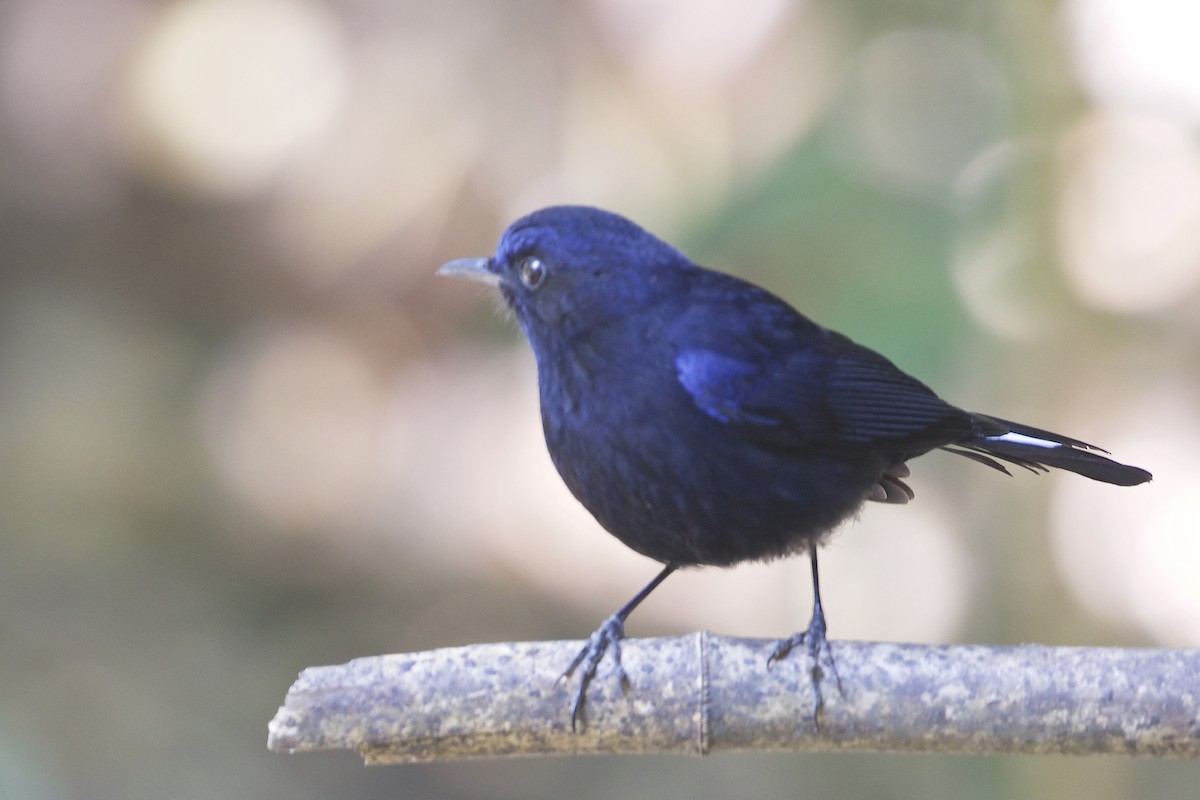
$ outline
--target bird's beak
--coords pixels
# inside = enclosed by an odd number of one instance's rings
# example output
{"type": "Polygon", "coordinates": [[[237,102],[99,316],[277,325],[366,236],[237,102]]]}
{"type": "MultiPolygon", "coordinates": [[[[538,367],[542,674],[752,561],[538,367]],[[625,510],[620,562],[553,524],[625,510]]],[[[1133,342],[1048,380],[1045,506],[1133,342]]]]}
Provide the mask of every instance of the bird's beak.
{"type": "Polygon", "coordinates": [[[490,259],[486,258],[466,258],[452,261],[443,265],[438,269],[436,274],[440,275],[465,278],[495,286],[499,285],[501,278],[497,273],[489,269],[490,259]]]}

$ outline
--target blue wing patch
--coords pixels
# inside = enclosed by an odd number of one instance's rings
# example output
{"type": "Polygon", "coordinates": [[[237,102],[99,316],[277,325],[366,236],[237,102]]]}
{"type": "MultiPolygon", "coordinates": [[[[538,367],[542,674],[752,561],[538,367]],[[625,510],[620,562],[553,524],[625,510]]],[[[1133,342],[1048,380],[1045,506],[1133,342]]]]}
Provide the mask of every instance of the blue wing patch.
{"type": "Polygon", "coordinates": [[[699,408],[712,418],[724,424],[737,423],[771,426],[781,425],[781,419],[754,410],[748,403],[754,394],[755,385],[761,378],[760,370],[747,362],[706,350],[692,349],[682,351],[675,360],[678,380],[699,408]]]}

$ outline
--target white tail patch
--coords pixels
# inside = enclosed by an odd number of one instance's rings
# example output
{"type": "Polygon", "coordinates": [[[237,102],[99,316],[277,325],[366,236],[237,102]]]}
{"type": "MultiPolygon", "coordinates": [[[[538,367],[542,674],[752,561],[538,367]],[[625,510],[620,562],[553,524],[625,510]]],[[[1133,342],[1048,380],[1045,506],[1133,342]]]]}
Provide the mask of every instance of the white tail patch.
{"type": "Polygon", "coordinates": [[[985,437],[989,441],[1003,441],[1018,444],[1050,449],[1064,447],[1061,443],[1045,440],[1013,432],[1010,432],[1002,435],[985,437]]]}

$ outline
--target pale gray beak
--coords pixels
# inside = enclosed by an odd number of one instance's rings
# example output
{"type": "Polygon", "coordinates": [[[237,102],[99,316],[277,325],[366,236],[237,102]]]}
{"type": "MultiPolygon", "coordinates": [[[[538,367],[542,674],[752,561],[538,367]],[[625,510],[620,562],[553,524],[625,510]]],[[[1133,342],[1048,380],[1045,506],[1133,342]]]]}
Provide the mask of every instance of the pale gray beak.
{"type": "Polygon", "coordinates": [[[499,285],[502,277],[489,269],[490,260],[486,258],[465,258],[452,261],[443,265],[438,269],[436,274],[446,276],[465,278],[495,286],[499,285]]]}

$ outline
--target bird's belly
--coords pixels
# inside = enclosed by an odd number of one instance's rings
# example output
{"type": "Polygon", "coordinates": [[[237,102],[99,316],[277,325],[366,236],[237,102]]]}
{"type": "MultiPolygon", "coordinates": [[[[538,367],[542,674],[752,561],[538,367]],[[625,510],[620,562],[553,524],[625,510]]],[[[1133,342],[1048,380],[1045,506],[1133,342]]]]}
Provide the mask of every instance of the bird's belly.
{"type": "Polygon", "coordinates": [[[546,427],[547,442],[553,461],[570,490],[610,533],[634,550],[664,563],[727,565],[748,560],[769,559],[794,552],[819,539],[858,508],[872,481],[853,467],[815,453],[771,451],[712,427],[703,427],[701,436],[687,424],[627,424],[606,439],[590,435],[588,427],[546,427]]]}

